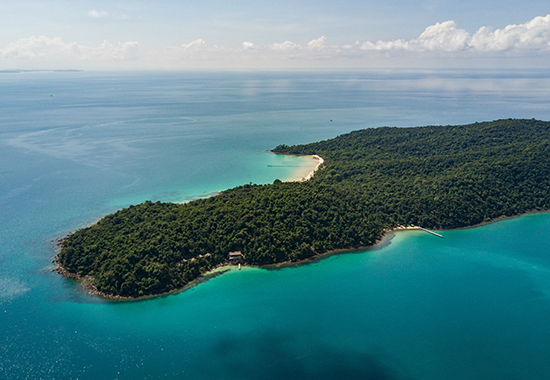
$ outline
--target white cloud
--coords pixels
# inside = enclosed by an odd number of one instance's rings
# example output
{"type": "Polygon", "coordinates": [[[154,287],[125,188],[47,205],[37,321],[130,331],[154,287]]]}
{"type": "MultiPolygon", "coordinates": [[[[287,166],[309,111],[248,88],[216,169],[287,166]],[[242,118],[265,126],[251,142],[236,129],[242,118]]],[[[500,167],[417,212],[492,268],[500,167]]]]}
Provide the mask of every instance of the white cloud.
{"type": "Polygon", "coordinates": [[[253,49],[258,49],[259,47],[253,43],[252,42],[248,42],[244,41],[242,45],[244,50],[253,49]]]}
{"type": "Polygon", "coordinates": [[[187,44],[183,44],[182,46],[185,51],[195,51],[200,50],[205,47],[206,44],[204,40],[202,39],[198,39],[196,40],[191,42],[187,44]]]}
{"type": "Polygon", "coordinates": [[[413,41],[420,49],[431,50],[455,51],[465,49],[470,38],[468,33],[462,29],[456,29],[456,23],[453,21],[447,21],[442,23],[438,23],[425,29],[425,31],[421,34],[417,40],[413,41]]]}
{"type": "Polygon", "coordinates": [[[17,42],[9,44],[4,50],[0,50],[0,57],[4,59],[35,59],[58,60],[134,60],[139,58],[140,46],[138,42],[130,42],[120,43],[113,45],[105,41],[98,47],[93,47],[77,44],[76,42],[70,43],[64,43],[60,37],[50,38],[43,36],[38,37],[32,36],[33,37],[18,40],[17,42]]]}
{"type": "Polygon", "coordinates": [[[407,40],[400,39],[391,41],[379,41],[375,43],[367,41],[360,47],[364,50],[380,50],[378,51],[391,50],[422,51],[453,51],[462,50],[466,48],[470,39],[469,35],[465,30],[456,28],[456,24],[453,20],[440,23],[427,27],[421,35],[417,39],[407,40]]]}
{"type": "Polygon", "coordinates": [[[289,41],[285,41],[284,43],[275,43],[267,46],[272,50],[285,51],[286,51],[298,49],[301,49],[301,46],[293,42],[289,41]]]}
{"type": "Polygon", "coordinates": [[[480,28],[473,36],[470,43],[474,49],[482,51],[499,51],[515,49],[550,50],[550,14],[544,17],[537,17],[527,23],[519,25],[509,25],[502,29],[498,29],[494,31],[487,27],[480,28]]]}
{"type": "Polygon", "coordinates": [[[518,25],[509,25],[502,29],[493,30],[488,27],[482,27],[472,36],[463,29],[457,29],[455,21],[450,20],[427,27],[423,33],[416,39],[408,40],[401,39],[389,41],[380,40],[375,43],[368,41],[362,44],[361,50],[394,51],[400,50],[411,51],[429,51],[452,52],[466,51],[487,52],[521,49],[539,50],[550,50],[550,14],[545,17],[538,17],[524,24],[518,25]]]}
{"type": "Polygon", "coordinates": [[[97,10],[93,9],[88,12],[88,16],[94,18],[101,18],[108,17],[109,15],[109,13],[105,11],[98,12],[97,10]]]}
{"type": "Polygon", "coordinates": [[[76,48],[76,43],[66,44],[59,38],[55,38],[51,39],[44,36],[37,37],[33,36],[29,38],[21,39],[14,43],[10,43],[5,49],[1,51],[3,58],[31,58],[29,59],[41,58],[51,56],[67,57],[76,48]]]}
{"type": "MultiPolygon", "coordinates": [[[[305,49],[303,46],[291,41],[286,41],[283,43],[275,43],[267,45],[266,48],[272,50],[284,52],[303,50],[305,49]]],[[[321,38],[315,39],[307,43],[307,49],[312,50],[318,50],[324,48],[324,43],[327,37],[323,36],[321,38]]]]}
{"type": "Polygon", "coordinates": [[[326,41],[326,37],[325,36],[321,36],[320,38],[308,42],[308,48],[313,49],[320,49],[324,47],[324,42],[326,41]]]}
{"type": "Polygon", "coordinates": [[[4,48],[0,47],[0,65],[8,68],[24,66],[35,67],[77,66],[90,68],[99,67],[165,68],[268,67],[290,68],[295,67],[360,67],[392,65],[430,65],[437,61],[438,65],[446,59],[449,64],[469,65],[486,64],[485,60],[490,59],[505,66],[510,62],[534,64],[535,57],[537,67],[550,67],[550,14],[519,25],[510,25],[496,30],[489,27],[482,27],[472,34],[460,28],[452,19],[429,26],[416,38],[360,42],[356,41],[340,45],[326,45],[327,37],[323,36],[301,44],[288,40],[281,43],[265,43],[260,45],[247,41],[233,47],[206,43],[202,38],[178,46],[143,49],[138,42],[110,43],[106,41],[98,46],[86,46],[76,42],[66,43],[60,38],[36,37],[24,38],[10,44],[4,48]],[[506,60],[506,57],[522,58],[530,57],[523,60],[506,60]]]}
{"type": "Polygon", "coordinates": [[[353,44],[346,44],[341,46],[340,48],[344,50],[353,50],[360,46],[361,45],[359,41],[357,41],[353,44]]]}

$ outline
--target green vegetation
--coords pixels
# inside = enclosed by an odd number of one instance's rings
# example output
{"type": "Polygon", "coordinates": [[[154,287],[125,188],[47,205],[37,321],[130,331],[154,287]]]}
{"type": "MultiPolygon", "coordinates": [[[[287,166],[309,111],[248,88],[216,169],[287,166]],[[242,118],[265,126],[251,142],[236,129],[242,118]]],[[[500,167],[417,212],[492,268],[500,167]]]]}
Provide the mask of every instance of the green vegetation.
{"type": "Polygon", "coordinates": [[[280,145],[273,151],[288,154],[317,154],[325,159],[324,167],[310,181],[284,183],[277,180],[272,185],[246,185],[227,190],[216,196],[183,204],[156,203],[148,202],[121,210],[104,218],[94,225],[76,232],[65,239],[57,259],[62,268],[79,276],[90,276],[92,284],[105,294],[133,297],[161,293],[182,287],[202,273],[225,261],[230,251],[242,250],[247,263],[263,264],[301,260],[330,250],[370,246],[388,229],[400,225],[417,225],[434,229],[454,228],[473,225],[505,215],[510,216],[533,210],[550,210],[550,123],[533,120],[501,120],[462,126],[434,126],[411,128],[381,128],[356,131],[330,140],[299,146],[280,145]]]}

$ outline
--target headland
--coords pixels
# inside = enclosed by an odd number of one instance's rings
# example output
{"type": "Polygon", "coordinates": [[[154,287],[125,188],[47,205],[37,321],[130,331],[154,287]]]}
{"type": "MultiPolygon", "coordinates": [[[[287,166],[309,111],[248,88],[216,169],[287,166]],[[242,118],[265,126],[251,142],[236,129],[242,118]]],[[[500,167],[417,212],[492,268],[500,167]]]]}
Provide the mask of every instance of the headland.
{"type": "Polygon", "coordinates": [[[380,128],[355,131],[330,140],[298,146],[279,145],[274,153],[319,156],[318,170],[305,182],[276,182],[269,185],[245,185],[223,191],[216,196],[181,204],[149,202],[127,208],[107,216],[94,225],[71,234],[63,242],[57,260],[67,272],[89,280],[102,294],[134,298],[162,294],[184,288],[202,275],[227,262],[229,252],[242,251],[244,264],[261,265],[301,261],[331,252],[374,246],[388,231],[419,226],[433,231],[473,226],[504,216],[518,215],[526,212],[550,210],[550,123],[536,120],[500,120],[459,126],[435,126],[408,128],[380,128]]]}

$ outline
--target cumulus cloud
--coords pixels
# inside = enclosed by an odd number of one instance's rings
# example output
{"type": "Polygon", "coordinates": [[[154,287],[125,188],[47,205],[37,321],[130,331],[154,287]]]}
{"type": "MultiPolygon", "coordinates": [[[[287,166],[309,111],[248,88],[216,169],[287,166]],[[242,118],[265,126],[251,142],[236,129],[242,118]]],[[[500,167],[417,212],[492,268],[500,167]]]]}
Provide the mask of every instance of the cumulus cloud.
{"type": "Polygon", "coordinates": [[[242,45],[244,50],[253,49],[257,49],[258,47],[258,46],[251,42],[246,42],[245,40],[242,45]]]}
{"type": "Polygon", "coordinates": [[[428,27],[419,37],[415,42],[420,49],[431,50],[455,51],[464,49],[467,45],[470,38],[468,33],[462,29],[457,29],[455,21],[448,21],[436,24],[428,27]]]}
{"type": "MultiPolygon", "coordinates": [[[[409,64],[413,60],[399,61],[403,57],[416,59],[417,64],[425,64],[428,59],[440,59],[453,58],[453,65],[457,62],[455,58],[466,58],[465,65],[473,63],[472,57],[498,59],[509,56],[520,57],[540,58],[543,65],[550,54],[550,15],[537,17],[523,24],[506,26],[500,29],[495,29],[485,26],[472,33],[461,28],[452,20],[436,23],[427,27],[414,39],[381,40],[374,42],[352,41],[339,45],[326,45],[327,36],[299,43],[292,41],[258,44],[246,41],[234,47],[225,47],[207,43],[201,38],[177,46],[145,49],[137,42],[110,43],[106,41],[98,46],[86,46],[76,42],[66,43],[60,38],[36,37],[24,38],[10,44],[0,51],[0,60],[27,60],[29,66],[39,66],[32,62],[46,61],[52,65],[86,61],[86,66],[109,66],[111,61],[136,61],[117,66],[146,67],[269,67],[307,67],[340,66],[357,67],[386,64],[388,59],[409,64]]],[[[14,66],[10,61],[6,66],[14,66]]]]}
{"type": "Polygon", "coordinates": [[[196,40],[186,44],[183,44],[182,46],[185,51],[195,51],[200,50],[205,47],[206,44],[204,40],[202,39],[198,39],[196,40]]]}
{"type": "Polygon", "coordinates": [[[37,58],[44,57],[50,54],[60,54],[65,55],[66,52],[70,51],[74,48],[74,44],[66,44],[59,38],[50,39],[44,36],[37,37],[33,36],[29,38],[21,39],[14,43],[10,43],[2,52],[2,58],[37,58]]]}
{"type": "Polygon", "coordinates": [[[320,49],[324,47],[324,42],[326,41],[326,37],[325,36],[321,36],[320,38],[312,40],[313,41],[308,42],[308,48],[313,49],[320,49]]]}
{"type": "Polygon", "coordinates": [[[364,43],[361,48],[364,50],[377,50],[381,51],[386,50],[428,51],[455,51],[467,48],[471,37],[465,30],[456,28],[456,23],[450,20],[427,27],[421,35],[417,39],[409,40],[400,39],[391,41],[379,41],[375,43],[369,41],[364,43]]]}
{"type": "Polygon", "coordinates": [[[134,60],[139,58],[140,46],[138,42],[131,42],[119,43],[115,45],[105,41],[98,47],[92,47],[79,44],[75,42],[71,43],[66,43],[60,38],[50,38],[43,36],[38,37],[32,36],[33,37],[18,40],[17,42],[9,44],[4,50],[0,50],[0,57],[5,59],[9,58],[24,59],[81,60],[134,60]]]}
{"type": "Polygon", "coordinates": [[[389,51],[395,50],[416,51],[437,51],[448,52],[469,51],[486,52],[518,49],[543,50],[550,50],[550,14],[544,17],[538,17],[524,24],[518,25],[509,25],[502,29],[493,30],[489,27],[483,26],[471,36],[465,29],[458,29],[456,23],[450,20],[427,27],[418,38],[410,40],[401,39],[389,41],[380,40],[375,43],[368,41],[362,44],[361,49],[366,50],[389,51]]]}
{"type": "Polygon", "coordinates": [[[286,51],[298,49],[302,48],[301,47],[301,46],[293,42],[289,41],[285,41],[284,43],[275,43],[267,46],[269,48],[273,50],[286,51]]]}
{"type": "Polygon", "coordinates": [[[293,51],[306,49],[313,50],[318,50],[324,48],[324,43],[326,40],[326,36],[321,36],[320,38],[312,40],[308,42],[306,47],[303,46],[291,41],[286,41],[282,43],[275,43],[267,45],[266,48],[272,50],[285,52],[283,51],[293,51]]]}
{"type": "Polygon", "coordinates": [[[98,12],[97,10],[93,9],[88,12],[88,16],[94,18],[101,18],[108,17],[109,15],[109,13],[105,11],[98,12]]]}
{"type": "Polygon", "coordinates": [[[550,14],[544,17],[537,17],[527,23],[519,25],[508,25],[503,29],[499,29],[492,31],[491,28],[485,27],[480,28],[471,38],[470,45],[477,50],[488,51],[500,51],[514,49],[550,50],[550,14]]]}

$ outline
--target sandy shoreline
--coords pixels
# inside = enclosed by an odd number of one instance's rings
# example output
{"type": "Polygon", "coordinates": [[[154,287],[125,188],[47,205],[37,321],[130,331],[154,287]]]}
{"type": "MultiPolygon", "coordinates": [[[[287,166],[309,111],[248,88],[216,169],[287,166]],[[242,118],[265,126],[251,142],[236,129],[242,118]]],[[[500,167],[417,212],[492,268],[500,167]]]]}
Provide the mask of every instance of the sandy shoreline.
{"type": "MultiPolygon", "coordinates": [[[[289,154],[287,155],[294,156],[307,157],[315,159],[318,161],[317,164],[313,170],[308,173],[305,177],[293,178],[290,179],[285,182],[304,182],[310,180],[321,167],[324,163],[324,159],[318,155],[299,155],[289,154]]],[[[275,153],[278,154],[282,154],[280,153],[275,153]]]]}
{"type": "Polygon", "coordinates": [[[307,156],[318,160],[318,163],[314,169],[305,177],[300,181],[306,181],[312,178],[316,172],[322,166],[324,162],[324,159],[318,155],[313,155],[311,156],[307,156]]]}
{"type": "MultiPolygon", "coordinates": [[[[301,155],[287,154],[293,156],[308,157],[317,160],[317,164],[305,177],[301,176],[292,178],[285,181],[286,182],[304,182],[310,180],[321,167],[324,163],[324,159],[318,155],[301,155]]],[[[189,203],[198,199],[203,199],[215,196],[219,194],[222,190],[210,193],[203,196],[191,197],[188,199],[181,201],[175,202],[173,203],[182,204],[189,203]]],[[[281,153],[274,153],[278,154],[287,155],[281,153]]]]}

